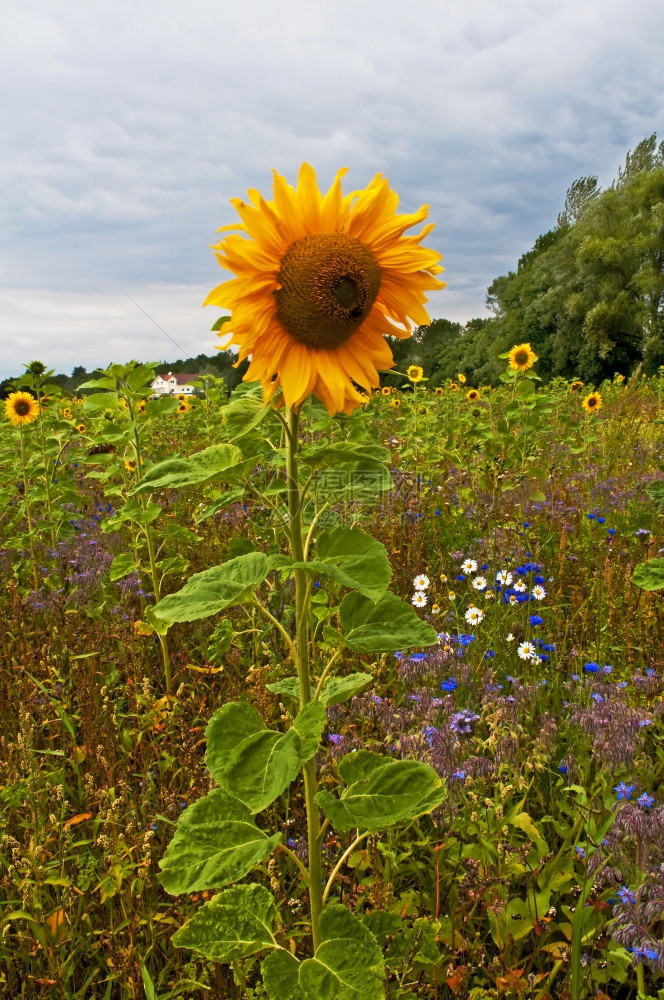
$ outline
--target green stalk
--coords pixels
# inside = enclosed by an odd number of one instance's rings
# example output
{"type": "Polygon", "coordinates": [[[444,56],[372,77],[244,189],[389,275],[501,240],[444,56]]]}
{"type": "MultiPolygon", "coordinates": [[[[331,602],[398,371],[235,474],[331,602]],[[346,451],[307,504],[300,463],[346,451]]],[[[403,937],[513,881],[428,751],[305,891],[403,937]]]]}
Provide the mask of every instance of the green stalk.
{"type": "Polygon", "coordinates": [[[29,535],[29,543],[31,559],[31,566],[34,590],[36,592],[39,587],[36,558],[34,548],[33,526],[30,506],[28,481],[26,469],[23,434],[23,425],[19,423],[20,451],[20,455],[22,475],[24,491],[23,495],[29,535]]]}
{"type": "MultiPolygon", "coordinates": [[[[323,908],[320,815],[315,799],[317,788],[317,779],[315,759],[311,759],[303,767],[308,837],[309,865],[309,890],[313,945],[315,951],[321,943],[320,922],[323,908]]],[[[289,524],[288,533],[293,558],[298,562],[305,561],[302,518],[303,494],[300,488],[297,457],[299,426],[299,414],[289,409],[286,439],[289,524]]],[[[306,571],[296,568],[295,573],[296,597],[296,622],[295,659],[300,691],[300,710],[312,700],[309,664],[309,627],[310,593],[306,571]]]]}

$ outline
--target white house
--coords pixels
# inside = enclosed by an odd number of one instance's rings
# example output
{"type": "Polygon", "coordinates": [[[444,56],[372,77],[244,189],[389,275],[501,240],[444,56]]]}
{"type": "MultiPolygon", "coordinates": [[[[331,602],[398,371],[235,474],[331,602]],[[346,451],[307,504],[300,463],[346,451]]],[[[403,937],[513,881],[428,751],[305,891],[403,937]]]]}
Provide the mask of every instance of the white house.
{"type": "Polygon", "coordinates": [[[195,388],[191,383],[196,379],[200,377],[196,374],[188,373],[180,373],[174,374],[170,372],[162,376],[157,376],[152,383],[152,392],[159,395],[166,394],[194,394],[195,388]]]}

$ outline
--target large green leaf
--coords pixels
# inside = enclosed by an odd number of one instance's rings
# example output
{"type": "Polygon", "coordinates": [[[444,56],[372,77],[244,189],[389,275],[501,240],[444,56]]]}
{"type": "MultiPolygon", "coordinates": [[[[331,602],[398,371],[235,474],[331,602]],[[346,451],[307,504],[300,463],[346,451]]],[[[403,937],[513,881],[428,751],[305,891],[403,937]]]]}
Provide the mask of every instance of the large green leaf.
{"type": "Polygon", "coordinates": [[[351,648],[360,652],[385,652],[431,645],[437,641],[437,633],[433,627],[420,619],[412,607],[393,594],[387,592],[375,603],[358,593],[352,593],[345,597],[339,609],[340,620],[346,634],[346,642],[351,648]]]}
{"type": "Polygon", "coordinates": [[[278,947],[272,932],[275,916],[274,898],[268,890],[259,884],[235,886],[220,893],[207,903],[172,936],[172,942],[175,947],[193,949],[212,961],[228,963],[270,948],[278,947]]]}
{"type": "Polygon", "coordinates": [[[205,735],[207,743],[206,762],[208,769],[218,783],[223,785],[223,776],[226,770],[231,752],[247,738],[266,729],[264,723],[258,712],[248,702],[229,702],[217,709],[211,718],[205,730],[205,735]]]}
{"type": "Polygon", "coordinates": [[[429,812],[444,801],[446,793],[436,772],[427,764],[412,760],[396,760],[379,756],[368,751],[360,751],[344,757],[338,766],[339,773],[347,786],[339,798],[326,790],[318,792],[316,800],[338,832],[347,832],[353,828],[376,831],[407,823],[419,816],[429,812]]]}
{"type": "Polygon", "coordinates": [[[268,559],[262,552],[252,552],[238,557],[223,564],[193,575],[181,590],[166,597],[154,607],[157,618],[170,622],[184,622],[206,618],[226,609],[249,601],[255,588],[266,578],[268,571],[268,559]]]}
{"type": "Polygon", "coordinates": [[[242,463],[242,455],[238,448],[231,444],[216,444],[190,456],[182,458],[177,457],[168,459],[149,468],[142,480],[131,493],[137,494],[163,488],[179,488],[206,482],[214,477],[223,478],[224,473],[242,463]]]}
{"type": "Polygon", "coordinates": [[[274,850],[283,837],[279,832],[270,838],[254,824],[248,808],[222,788],[217,788],[187,808],[179,817],[175,832],[160,863],[162,871],[158,878],[166,891],[174,895],[221,887],[242,877],[274,850]]]}
{"type": "Polygon", "coordinates": [[[144,506],[136,498],[128,501],[115,514],[101,522],[101,529],[106,533],[116,530],[122,524],[128,521],[142,525],[147,525],[156,519],[162,512],[162,508],[158,503],[152,502],[144,506]]]}
{"type": "Polygon", "coordinates": [[[323,911],[321,919],[321,942],[313,958],[300,962],[285,950],[273,951],[263,960],[262,967],[264,985],[271,1000],[384,1000],[384,965],[381,951],[370,931],[345,907],[339,904],[332,904],[323,911]]]}
{"type": "Polygon", "coordinates": [[[373,679],[371,674],[363,672],[357,672],[341,677],[334,677],[329,679],[324,686],[319,699],[321,704],[326,707],[341,703],[362,692],[373,679]]]}
{"type": "Polygon", "coordinates": [[[391,461],[391,451],[384,446],[375,444],[359,444],[355,442],[336,442],[330,445],[320,448],[303,449],[300,454],[302,463],[316,469],[329,468],[349,464],[363,464],[368,470],[372,470],[379,465],[384,466],[391,461]]]}
{"type": "Polygon", "coordinates": [[[238,398],[233,399],[222,409],[222,419],[225,430],[230,440],[237,440],[255,428],[272,410],[272,406],[264,404],[262,386],[257,386],[238,398]]]}
{"type": "Polygon", "coordinates": [[[372,600],[376,600],[384,594],[390,579],[391,571],[385,546],[358,528],[338,527],[319,535],[313,559],[309,562],[293,563],[293,568],[303,568],[313,576],[324,575],[341,585],[352,589],[372,600]]]}
{"type": "Polygon", "coordinates": [[[116,581],[126,576],[139,568],[139,564],[134,558],[133,554],[127,553],[122,553],[114,558],[109,568],[109,577],[111,581],[116,581]]]}
{"type": "Polygon", "coordinates": [[[265,728],[260,717],[250,706],[243,703],[231,703],[218,710],[206,731],[208,738],[208,767],[220,784],[255,813],[262,811],[281,794],[296,777],[304,763],[316,753],[326,721],[325,710],[319,702],[310,702],[296,717],[293,725],[285,734],[265,728]]]}
{"type": "Polygon", "coordinates": [[[664,588],[664,558],[655,558],[640,564],[635,567],[632,577],[632,582],[642,589],[649,591],[658,590],[664,588]]]}
{"type": "Polygon", "coordinates": [[[299,678],[296,676],[290,676],[275,682],[269,683],[265,685],[267,689],[273,693],[285,695],[295,700],[299,700],[300,695],[299,684],[299,678]]]}

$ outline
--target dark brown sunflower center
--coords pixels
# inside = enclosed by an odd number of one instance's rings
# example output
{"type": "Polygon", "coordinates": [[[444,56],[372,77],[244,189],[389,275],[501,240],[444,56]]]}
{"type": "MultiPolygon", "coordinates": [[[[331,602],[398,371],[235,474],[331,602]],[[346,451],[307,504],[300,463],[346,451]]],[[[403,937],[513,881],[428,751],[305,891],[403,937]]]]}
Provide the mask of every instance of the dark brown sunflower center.
{"type": "Polygon", "coordinates": [[[597,402],[596,398],[594,397],[590,397],[587,402],[587,405],[592,408],[596,406],[597,402]]]}
{"type": "Polygon", "coordinates": [[[518,365],[525,365],[528,361],[528,353],[524,351],[518,351],[515,356],[515,363],[518,365]]]}
{"type": "Polygon", "coordinates": [[[294,242],[282,257],[278,279],[280,286],[276,291],[278,319],[289,333],[298,341],[313,349],[333,349],[345,342],[361,325],[368,315],[380,289],[381,273],[379,265],[371,250],[362,241],[342,233],[310,234],[294,242]]]}
{"type": "Polygon", "coordinates": [[[31,408],[29,403],[25,399],[21,399],[15,402],[14,407],[16,415],[22,417],[27,416],[30,412],[31,408]]]}

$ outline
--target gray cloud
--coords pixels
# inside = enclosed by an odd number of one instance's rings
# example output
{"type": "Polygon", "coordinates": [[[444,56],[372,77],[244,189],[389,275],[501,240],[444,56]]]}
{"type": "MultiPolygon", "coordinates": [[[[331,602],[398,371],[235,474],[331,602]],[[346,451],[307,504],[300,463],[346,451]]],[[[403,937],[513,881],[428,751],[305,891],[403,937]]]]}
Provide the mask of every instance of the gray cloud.
{"type": "Polygon", "coordinates": [[[272,166],[294,179],[301,160],[312,162],[326,186],[339,165],[349,165],[348,185],[361,187],[376,172],[386,173],[407,210],[429,202],[436,230],[429,240],[444,253],[448,288],[432,297],[430,313],[462,320],[484,313],[485,287],[554,223],[568,185],[581,174],[596,173],[609,184],[626,150],[661,125],[663,72],[658,43],[661,17],[657,0],[627,6],[615,0],[505,0],[474,0],[463,5],[422,0],[333,0],[324,5],[298,0],[250,0],[240,5],[209,0],[113,1],[90,6],[79,0],[23,0],[5,21],[1,42],[0,125],[4,137],[0,167],[0,376],[16,372],[35,355],[60,370],[138,356],[175,358],[179,352],[125,296],[133,296],[188,352],[209,351],[214,310],[200,311],[200,301],[221,276],[208,246],[217,226],[234,220],[228,200],[254,186],[269,192],[272,166]]]}

